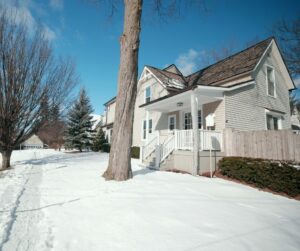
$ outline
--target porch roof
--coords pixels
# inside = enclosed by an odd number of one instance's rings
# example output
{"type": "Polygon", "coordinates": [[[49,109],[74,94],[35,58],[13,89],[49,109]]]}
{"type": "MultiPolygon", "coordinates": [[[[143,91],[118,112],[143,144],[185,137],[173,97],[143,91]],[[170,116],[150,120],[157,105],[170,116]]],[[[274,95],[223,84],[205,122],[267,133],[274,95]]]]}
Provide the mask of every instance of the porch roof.
{"type": "Polygon", "coordinates": [[[216,101],[223,99],[224,91],[228,91],[243,87],[249,85],[256,83],[253,81],[249,81],[251,82],[246,82],[229,88],[227,87],[199,86],[193,86],[175,94],[168,95],[155,100],[149,102],[140,106],[141,107],[145,108],[146,112],[147,111],[172,112],[178,110],[183,110],[191,107],[191,95],[193,91],[195,93],[198,100],[198,106],[216,101]]]}
{"type": "Polygon", "coordinates": [[[182,92],[176,95],[171,96],[167,98],[159,100],[150,104],[149,103],[144,106],[145,110],[149,111],[170,112],[178,110],[183,110],[190,107],[191,105],[191,93],[194,91],[198,100],[198,104],[200,107],[200,105],[212,102],[223,99],[223,93],[219,91],[213,91],[211,90],[204,92],[197,89],[191,89],[184,92],[182,92]]]}

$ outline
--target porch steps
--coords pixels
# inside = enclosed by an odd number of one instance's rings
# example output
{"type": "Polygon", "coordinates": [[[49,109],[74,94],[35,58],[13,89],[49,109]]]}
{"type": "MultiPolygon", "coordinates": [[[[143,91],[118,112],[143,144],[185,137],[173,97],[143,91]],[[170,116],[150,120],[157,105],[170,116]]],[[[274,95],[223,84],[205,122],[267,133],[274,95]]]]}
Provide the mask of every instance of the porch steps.
{"type": "MultiPolygon", "coordinates": [[[[161,163],[160,164],[159,170],[169,170],[173,168],[173,164],[174,160],[172,153],[174,152],[170,153],[166,159],[161,163]]],[[[143,163],[144,166],[151,169],[157,169],[155,165],[156,164],[156,160],[155,153],[154,151],[150,156],[146,158],[146,159],[143,163]]]]}

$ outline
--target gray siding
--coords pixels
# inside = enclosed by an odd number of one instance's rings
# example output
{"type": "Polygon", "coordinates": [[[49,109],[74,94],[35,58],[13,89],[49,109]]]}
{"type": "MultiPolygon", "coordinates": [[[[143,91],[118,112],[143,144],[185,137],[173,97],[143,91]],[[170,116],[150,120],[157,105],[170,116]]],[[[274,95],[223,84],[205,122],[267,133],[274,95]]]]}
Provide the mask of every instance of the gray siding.
{"type": "Polygon", "coordinates": [[[243,131],[250,130],[262,130],[266,129],[266,120],[265,109],[276,111],[282,113],[282,129],[289,129],[291,126],[290,117],[289,96],[289,92],[279,65],[278,58],[274,56],[274,45],[273,45],[269,54],[261,62],[257,70],[253,76],[255,80],[256,84],[229,92],[225,92],[225,114],[226,128],[232,128],[243,131]],[[277,98],[267,96],[266,72],[266,65],[274,66],[277,98]]]}

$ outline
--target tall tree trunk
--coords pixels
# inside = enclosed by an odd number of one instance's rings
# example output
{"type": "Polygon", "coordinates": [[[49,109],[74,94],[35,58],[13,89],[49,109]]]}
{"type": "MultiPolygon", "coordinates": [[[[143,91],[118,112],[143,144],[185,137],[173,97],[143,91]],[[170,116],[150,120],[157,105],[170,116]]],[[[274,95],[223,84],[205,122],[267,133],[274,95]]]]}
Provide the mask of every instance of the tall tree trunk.
{"type": "Polygon", "coordinates": [[[138,63],[139,39],[141,27],[142,0],[124,0],[125,9],[124,20],[124,30],[120,40],[121,53],[120,60],[120,64],[118,80],[118,93],[116,101],[115,119],[114,123],[111,148],[109,158],[109,162],[108,167],[103,176],[106,180],[116,180],[120,181],[132,178],[131,161],[131,154],[132,136],[134,109],[137,89],[138,63]]]}
{"type": "Polygon", "coordinates": [[[10,161],[12,152],[11,150],[8,150],[1,152],[2,156],[2,167],[0,167],[0,170],[4,170],[9,168],[10,166],[10,161]]]}

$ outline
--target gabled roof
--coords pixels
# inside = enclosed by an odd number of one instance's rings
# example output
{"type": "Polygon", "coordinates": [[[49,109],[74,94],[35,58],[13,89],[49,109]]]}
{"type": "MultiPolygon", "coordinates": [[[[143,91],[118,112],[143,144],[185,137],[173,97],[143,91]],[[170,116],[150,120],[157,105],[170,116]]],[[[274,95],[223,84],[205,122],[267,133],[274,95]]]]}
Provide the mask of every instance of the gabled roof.
{"type": "Polygon", "coordinates": [[[172,64],[168,66],[163,69],[163,71],[166,71],[177,74],[182,76],[182,74],[180,70],[179,70],[175,64],[172,64]]]}
{"type": "Polygon", "coordinates": [[[116,100],[116,96],[112,98],[102,105],[107,106],[115,102],[116,100]]]}
{"type": "MultiPolygon", "coordinates": [[[[225,82],[233,78],[237,78],[241,77],[245,75],[249,75],[253,71],[266,50],[274,38],[270,37],[244,50],[230,56],[209,66],[198,71],[192,74],[187,76],[183,76],[176,66],[173,64],[162,70],[152,66],[146,66],[155,76],[158,79],[167,87],[165,88],[171,88],[178,91],[186,88],[187,87],[200,85],[223,86],[225,82]]],[[[238,84],[235,81],[234,85],[238,84]]],[[[225,86],[230,87],[231,85],[227,85],[225,86]]]]}
{"type": "Polygon", "coordinates": [[[222,82],[225,80],[239,75],[248,73],[254,70],[257,64],[272,41],[273,37],[271,37],[248,48],[222,60],[199,71],[194,73],[187,77],[188,86],[195,85],[207,85],[222,86],[222,82]]]}
{"type": "Polygon", "coordinates": [[[146,66],[151,72],[157,78],[164,84],[166,88],[173,88],[181,90],[182,89],[186,87],[186,82],[185,78],[181,75],[171,72],[168,71],[164,69],[162,70],[152,66],[146,66]]]}

